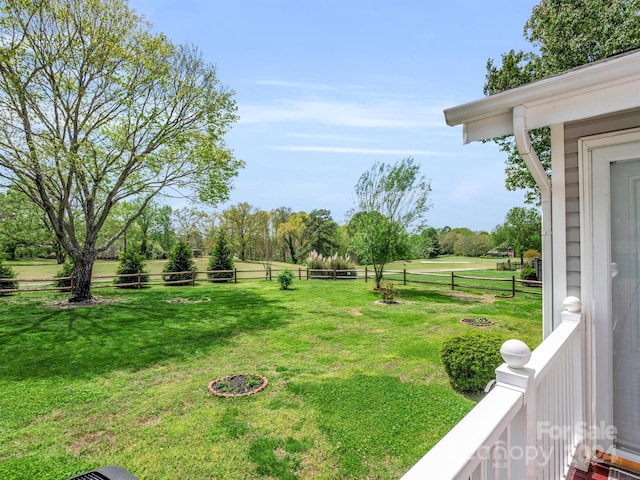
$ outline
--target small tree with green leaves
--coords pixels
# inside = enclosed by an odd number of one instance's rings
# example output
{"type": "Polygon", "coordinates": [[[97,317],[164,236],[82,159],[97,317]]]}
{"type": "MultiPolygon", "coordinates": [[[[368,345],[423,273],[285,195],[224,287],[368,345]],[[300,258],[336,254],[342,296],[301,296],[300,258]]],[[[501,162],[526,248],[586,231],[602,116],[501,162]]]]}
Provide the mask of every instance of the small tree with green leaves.
{"type": "Polygon", "coordinates": [[[380,287],[384,265],[388,262],[409,256],[410,248],[408,233],[411,229],[422,226],[425,214],[430,208],[429,196],[431,191],[430,182],[420,173],[420,169],[413,159],[409,157],[393,164],[375,163],[370,170],[362,174],[355,187],[356,197],[356,206],[350,213],[349,229],[351,234],[351,249],[361,261],[374,266],[376,286],[380,287]]]}
{"type": "Polygon", "coordinates": [[[232,270],[234,269],[233,257],[233,253],[227,240],[226,235],[223,230],[219,234],[209,261],[208,266],[209,273],[207,274],[209,279],[216,281],[228,281],[232,279],[234,275],[232,270]]]}
{"type": "Polygon", "coordinates": [[[181,282],[179,283],[170,283],[174,285],[182,285],[190,283],[193,279],[196,269],[192,250],[185,241],[178,242],[170,253],[168,261],[163,270],[166,282],[181,282]]]}
{"type": "Polygon", "coordinates": [[[144,274],[146,261],[144,256],[133,249],[129,249],[128,251],[120,255],[120,263],[116,271],[118,276],[115,280],[115,283],[121,288],[136,288],[141,283],[146,283],[148,280],[148,275],[144,274]],[[129,276],[132,274],[139,274],[135,276],[129,276]]]}

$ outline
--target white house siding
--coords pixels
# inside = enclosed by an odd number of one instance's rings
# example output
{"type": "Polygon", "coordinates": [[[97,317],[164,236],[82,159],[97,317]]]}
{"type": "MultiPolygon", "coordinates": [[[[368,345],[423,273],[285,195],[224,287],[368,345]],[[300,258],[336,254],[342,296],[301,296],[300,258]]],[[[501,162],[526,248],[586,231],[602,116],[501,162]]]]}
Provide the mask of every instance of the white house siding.
{"type": "Polygon", "coordinates": [[[640,109],[634,109],[615,114],[602,116],[580,121],[565,124],[564,134],[565,148],[566,235],[567,247],[567,295],[575,296],[581,299],[580,290],[580,225],[579,194],[578,145],[578,138],[599,134],[640,127],[640,109]]]}

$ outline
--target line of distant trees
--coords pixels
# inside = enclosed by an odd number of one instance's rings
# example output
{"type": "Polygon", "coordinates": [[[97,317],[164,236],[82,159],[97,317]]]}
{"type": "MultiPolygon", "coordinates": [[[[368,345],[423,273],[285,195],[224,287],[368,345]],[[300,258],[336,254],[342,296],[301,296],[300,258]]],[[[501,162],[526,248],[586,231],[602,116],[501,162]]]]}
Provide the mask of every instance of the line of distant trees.
{"type": "MultiPolygon", "coordinates": [[[[109,251],[103,253],[102,258],[113,258],[132,249],[148,259],[164,258],[178,241],[184,241],[193,249],[209,255],[214,247],[218,233],[224,231],[237,260],[276,261],[303,264],[311,251],[315,251],[324,256],[337,254],[359,260],[350,247],[353,230],[349,223],[341,226],[333,219],[329,210],[323,209],[296,212],[288,207],[280,207],[267,212],[244,201],[219,212],[206,212],[195,207],[175,209],[151,201],[145,208],[142,215],[135,220],[109,251]]],[[[541,250],[540,215],[536,209],[516,207],[508,211],[503,223],[498,225],[490,232],[445,226],[441,228],[427,226],[417,231],[407,232],[410,248],[405,253],[405,259],[432,258],[443,255],[482,256],[492,251],[512,249],[519,257],[526,249],[541,250]]],[[[10,260],[27,257],[56,258],[60,264],[64,261],[64,254],[41,210],[34,206],[17,191],[9,189],[0,193],[0,254],[10,260]]],[[[124,226],[130,212],[139,207],[123,202],[114,209],[100,234],[107,238],[124,226]]]]}

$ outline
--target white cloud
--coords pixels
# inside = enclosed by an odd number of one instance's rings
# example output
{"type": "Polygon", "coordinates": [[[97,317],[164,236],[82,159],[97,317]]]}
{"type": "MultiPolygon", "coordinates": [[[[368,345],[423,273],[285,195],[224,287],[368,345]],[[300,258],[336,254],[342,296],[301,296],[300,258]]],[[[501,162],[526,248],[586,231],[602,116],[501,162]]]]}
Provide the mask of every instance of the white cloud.
{"type": "Polygon", "coordinates": [[[269,149],[284,151],[307,152],[330,153],[360,154],[363,155],[390,155],[397,156],[406,155],[410,156],[415,155],[436,156],[447,156],[451,155],[450,153],[424,150],[385,149],[375,149],[348,147],[311,146],[276,146],[269,149]]]}
{"type": "Polygon", "coordinates": [[[383,128],[446,128],[441,108],[407,103],[390,102],[366,103],[313,100],[298,100],[296,101],[285,101],[272,105],[241,105],[239,111],[241,123],[249,124],[300,123],[316,124],[342,127],[383,128]]]}
{"type": "Polygon", "coordinates": [[[325,91],[332,91],[336,88],[325,84],[305,82],[300,82],[281,80],[256,80],[256,81],[249,82],[256,85],[270,86],[277,87],[298,89],[308,91],[308,90],[325,91]]]}
{"type": "Polygon", "coordinates": [[[343,141],[348,142],[370,142],[373,140],[370,138],[343,135],[337,134],[330,134],[308,133],[290,133],[286,134],[290,137],[299,138],[313,139],[320,140],[343,141]]]}

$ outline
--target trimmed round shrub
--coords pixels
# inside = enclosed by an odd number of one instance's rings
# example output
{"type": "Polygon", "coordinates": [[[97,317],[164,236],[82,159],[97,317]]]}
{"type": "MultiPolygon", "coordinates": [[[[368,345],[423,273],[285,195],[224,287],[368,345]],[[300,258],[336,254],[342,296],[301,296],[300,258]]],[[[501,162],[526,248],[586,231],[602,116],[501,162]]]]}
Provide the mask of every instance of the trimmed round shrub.
{"type": "Polygon", "coordinates": [[[462,335],[447,338],[441,348],[440,356],[453,388],[461,392],[475,392],[484,389],[488,382],[495,378],[495,369],[504,362],[500,353],[500,348],[507,338],[502,335],[490,332],[470,332],[462,335]]]}
{"type": "Polygon", "coordinates": [[[114,281],[119,288],[138,288],[138,282],[144,283],[148,282],[148,275],[145,274],[145,267],[146,261],[144,256],[140,253],[138,253],[131,249],[128,250],[128,251],[120,255],[120,263],[116,271],[116,275],[126,275],[124,276],[118,276],[114,281]],[[129,276],[129,274],[140,274],[135,276],[129,276]],[[135,283],[137,285],[128,285],[135,283]]]}
{"type": "MultiPolygon", "coordinates": [[[[0,259],[0,279],[15,279],[16,277],[15,273],[12,268],[3,264],[2,259],[0,259]]],[[[18,289],[18,283],[16,280],[8,281],[0,281],[0,290],[18,289]]],[[[0,295],[4,295],[8,293],[0,293],[0,295]]]]}

